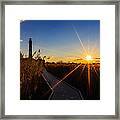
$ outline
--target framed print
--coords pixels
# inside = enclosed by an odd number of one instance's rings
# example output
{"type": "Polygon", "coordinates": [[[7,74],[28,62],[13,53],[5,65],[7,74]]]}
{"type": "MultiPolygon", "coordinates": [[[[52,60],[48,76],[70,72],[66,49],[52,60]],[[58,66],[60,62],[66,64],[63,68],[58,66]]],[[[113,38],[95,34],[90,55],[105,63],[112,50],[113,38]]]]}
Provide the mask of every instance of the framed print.
{"type": "Polygon", "coordinates": [[[1,96],[1,118],[6,119],[72,119],[110,119],[119,119],[119,79],[118,67],[119,47],[119,1],[52,1],[15,1],[17,2],[10,1],[1,3],[2,10],[1,15],[1,44],[2,51],[1,58],[1,96]]]}

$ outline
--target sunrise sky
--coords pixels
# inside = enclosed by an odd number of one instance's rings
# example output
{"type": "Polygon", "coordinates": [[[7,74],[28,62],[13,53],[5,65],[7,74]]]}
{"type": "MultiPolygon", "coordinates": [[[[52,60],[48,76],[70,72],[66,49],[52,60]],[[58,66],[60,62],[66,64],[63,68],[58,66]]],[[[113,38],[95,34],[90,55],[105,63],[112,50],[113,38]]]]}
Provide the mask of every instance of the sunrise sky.
{"type": "Polygon", "coordinates": [[[23,53],[27,55],[28,55],[28,43],[29,37],[32,37],[33,45],[33,52],[39,49],[41,50],[41,56],[45,56],[44,55],[50,58],[51,59],[46,59],[46,61],[51,61],[58,62],[56,61],[72,62],[78,61],[82,58],[85,58],[86,54],[90,54],[93,58],[99,58],[100,56],[100,21],[98,20],[25,20],[20,22],[20,48],[23,53]]]}

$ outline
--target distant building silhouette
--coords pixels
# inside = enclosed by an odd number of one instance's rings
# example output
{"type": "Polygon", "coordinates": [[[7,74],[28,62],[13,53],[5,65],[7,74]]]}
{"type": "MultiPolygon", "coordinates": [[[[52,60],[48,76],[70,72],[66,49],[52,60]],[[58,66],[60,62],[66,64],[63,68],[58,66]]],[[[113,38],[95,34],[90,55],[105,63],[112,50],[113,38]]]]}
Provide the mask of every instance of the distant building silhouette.
{"type": "Polygon", "coordinates": [[[32,58],[32,38],[29,38],[29,58],[32,58]]]}

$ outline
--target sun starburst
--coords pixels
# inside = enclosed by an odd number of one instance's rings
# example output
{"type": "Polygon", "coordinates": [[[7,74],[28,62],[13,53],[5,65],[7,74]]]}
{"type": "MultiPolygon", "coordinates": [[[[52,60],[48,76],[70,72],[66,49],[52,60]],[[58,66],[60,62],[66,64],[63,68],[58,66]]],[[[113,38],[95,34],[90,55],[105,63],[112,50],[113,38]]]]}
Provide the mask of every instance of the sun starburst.
{"type": "Polygon", "coordinates": [[[91,61],[92,60],[92,56],[90,55],[88,55],[84,58],[88,61],[91,61]]]}

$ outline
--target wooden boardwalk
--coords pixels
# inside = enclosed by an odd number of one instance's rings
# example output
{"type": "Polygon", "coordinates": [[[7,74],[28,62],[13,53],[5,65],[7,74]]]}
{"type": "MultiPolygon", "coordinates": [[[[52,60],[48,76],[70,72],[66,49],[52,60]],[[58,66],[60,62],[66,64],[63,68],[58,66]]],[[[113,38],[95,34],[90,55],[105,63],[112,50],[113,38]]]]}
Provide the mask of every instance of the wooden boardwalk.
{"type": "Polygon", "coordinates": [[[49,98],[51,100],[82,100],[83,98],[83,97],[80,91],[77,89],[73,87],[67,83],[63,81],[58,84],[57,84],[60,80],[60,79],[54,76],[45,69],[43,71],[42,77],[43,75],[43,77],[49,85],[53,92],[52,93],[49,98]]]}

